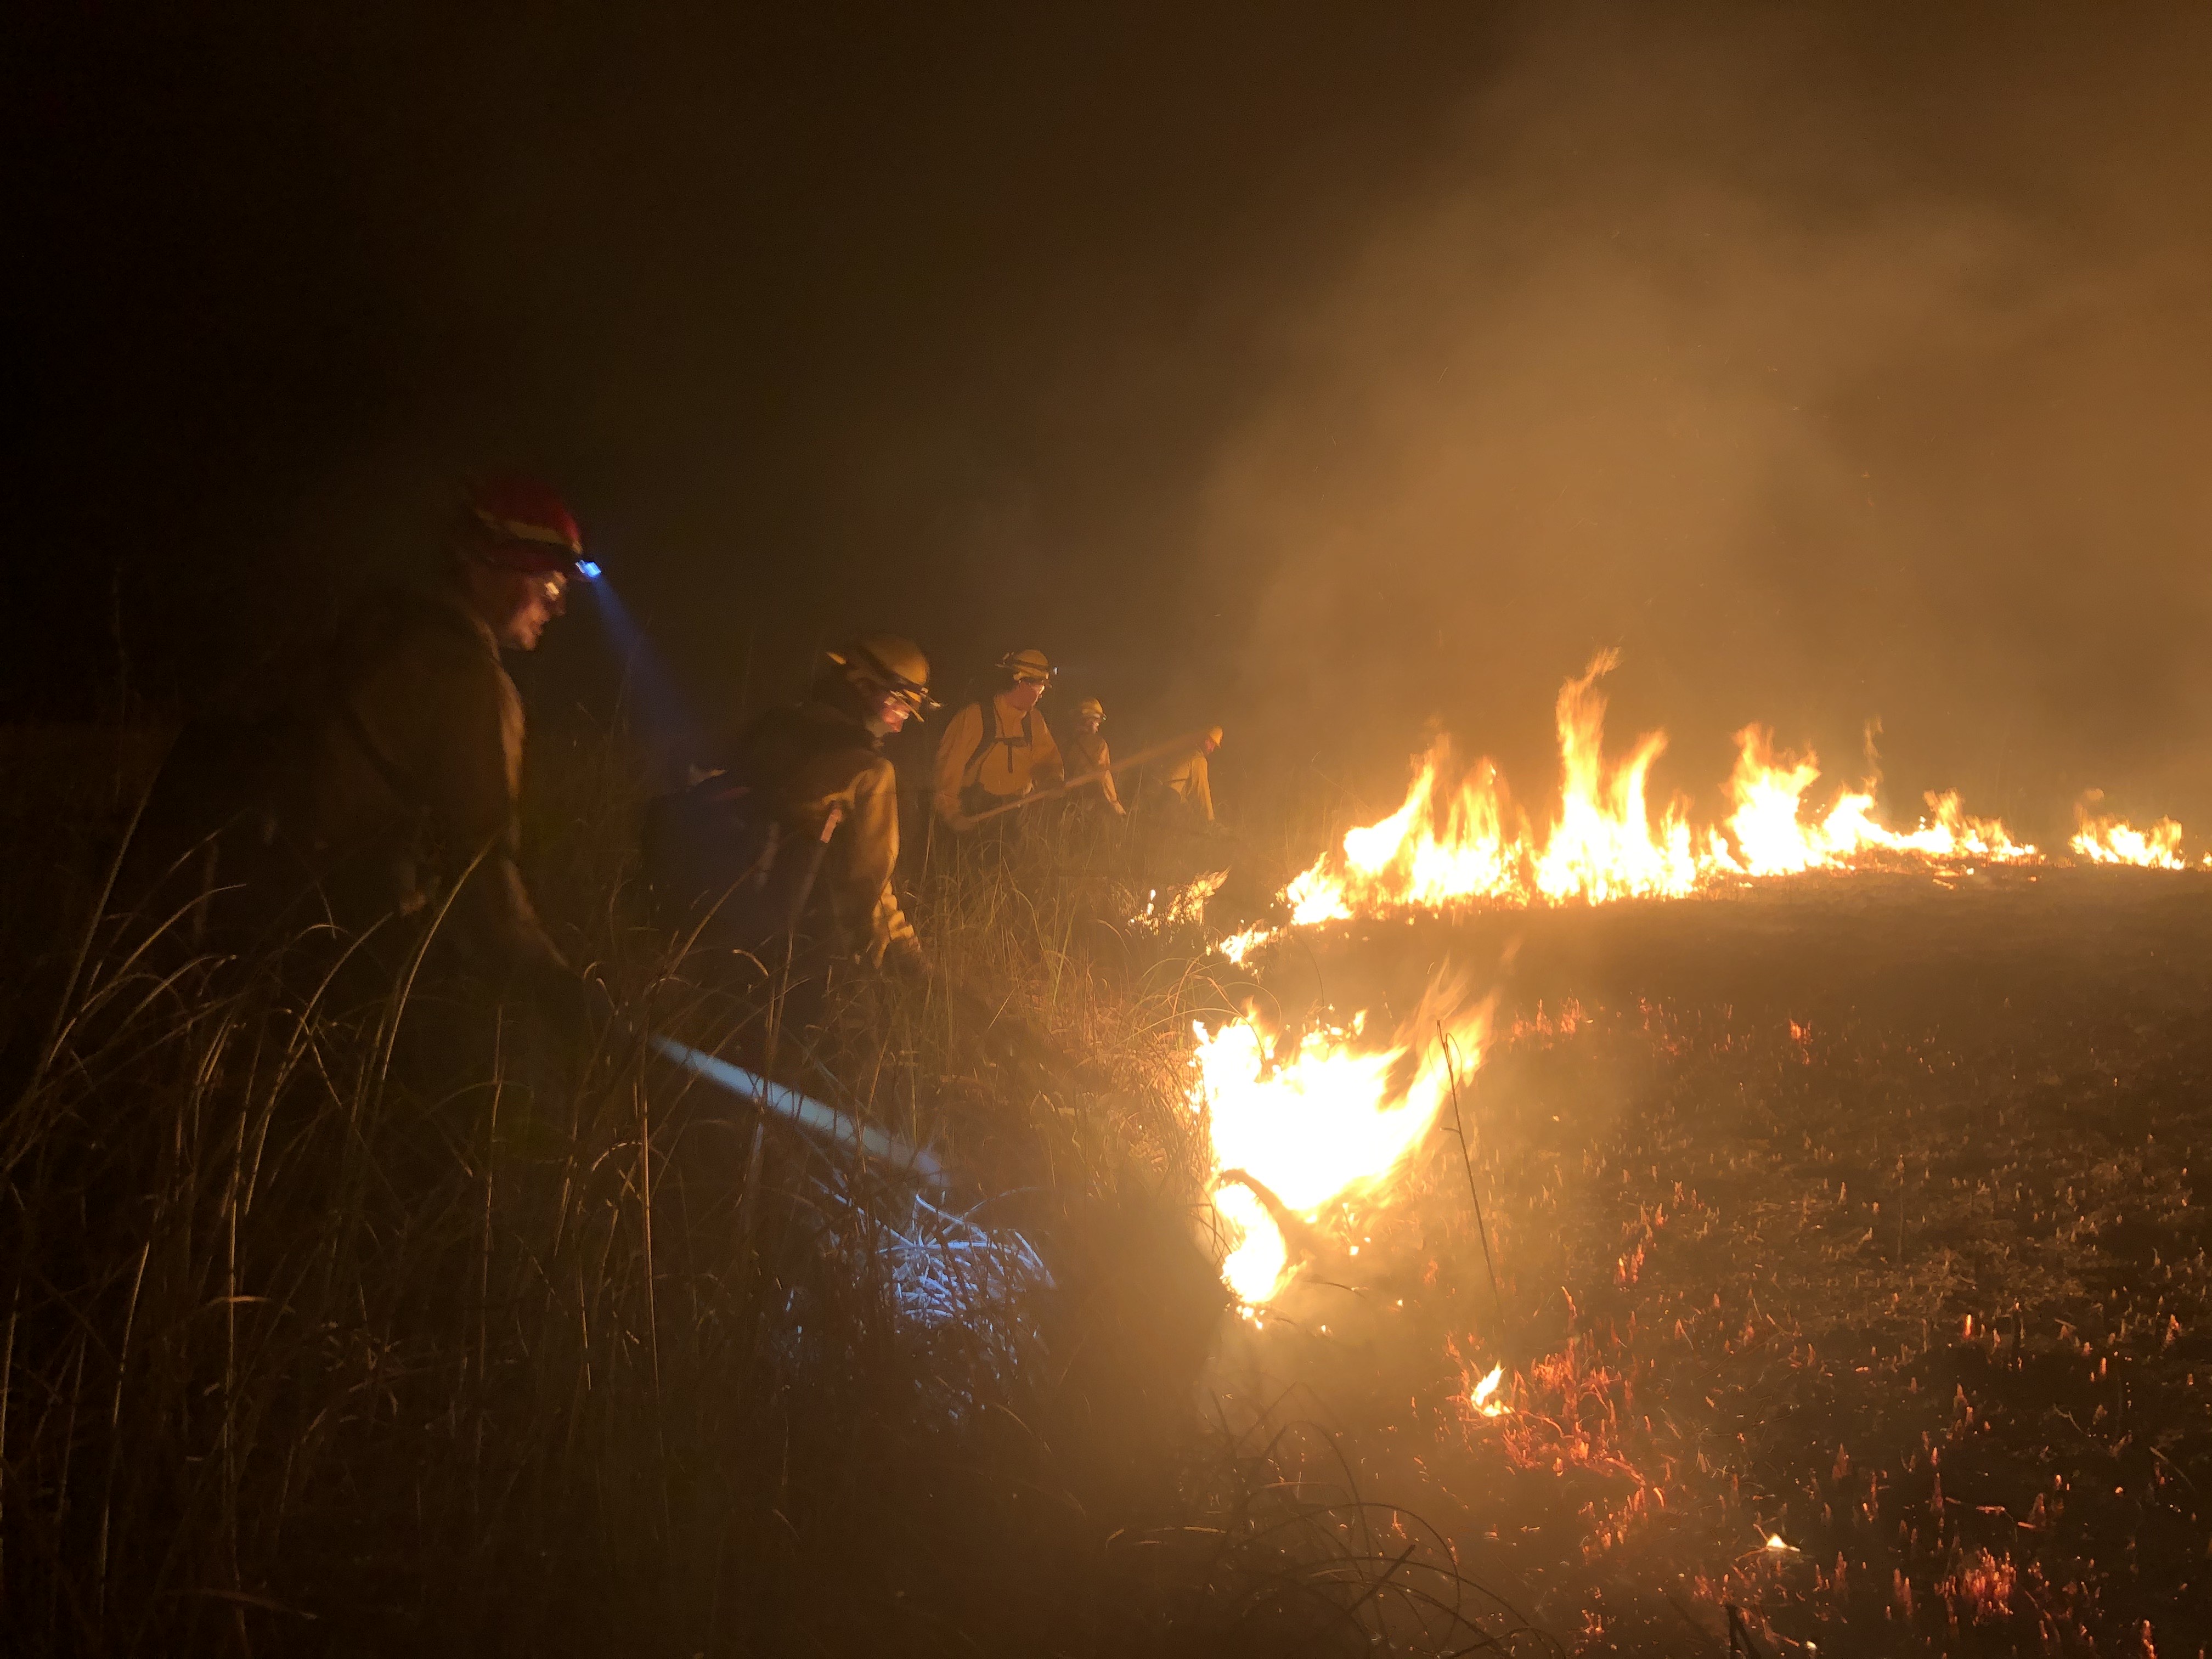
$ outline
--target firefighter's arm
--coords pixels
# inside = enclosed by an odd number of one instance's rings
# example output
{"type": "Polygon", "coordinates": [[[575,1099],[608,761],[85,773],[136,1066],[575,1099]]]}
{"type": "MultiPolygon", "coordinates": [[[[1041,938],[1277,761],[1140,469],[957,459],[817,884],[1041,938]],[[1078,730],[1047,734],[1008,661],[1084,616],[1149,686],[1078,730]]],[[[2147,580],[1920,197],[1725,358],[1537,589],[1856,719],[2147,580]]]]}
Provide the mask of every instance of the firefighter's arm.
{"type": "Polygon", "coordinates": [[[961,805],[962,773],[966,763],[978,746],[982,734],[982,714],[980,705],[970,705],[959,711],[948,724],[939,741],[934,766],[933,801],[935,812],[942,821],[957,829],[965,823],[961,805]]]}
{"type": "Polygon", "coordinates": [[[1212,823],[1215,817],[1210,787],[1210,766],[1206,757],[1201,753],[1193,762],[1192,776],[1194,798],[1205,821],[1212,823]]]}
{"type": "Polygon", "coordinates": [[[1110,769],[1111,763],[1110,754],[1102,750],[1101,763],[1102,769],[1106,769],[1100,781],[1100,787],[1104,800],[1115,814],[1120,815],[1127,812],[1119,795],[1115,781],[1110,769]]]}
{"type": "Polygon", "coordinates": [[[918,963],[921,947],[898,901],[894,878],[898,853],[898,825],[895,771],[888,761],[878,758],[856,778],[852,788],[852,803],[830,848],[837,914],[849,919],[855,933],[865,927],[864,958],[872,965],[881,965],[888,959],[918,963]]]}

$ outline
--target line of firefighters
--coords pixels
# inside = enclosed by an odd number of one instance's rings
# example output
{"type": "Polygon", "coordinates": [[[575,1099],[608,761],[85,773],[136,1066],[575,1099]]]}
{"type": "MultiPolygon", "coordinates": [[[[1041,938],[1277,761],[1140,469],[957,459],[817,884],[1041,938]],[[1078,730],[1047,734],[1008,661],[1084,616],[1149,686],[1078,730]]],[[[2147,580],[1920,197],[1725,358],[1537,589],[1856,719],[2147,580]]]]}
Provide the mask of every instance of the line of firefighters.
{"type": "MultiPolygon", "coordinates": [[[[1071,774],[1049,727],[1037,714],[1038,705],[1056,672],[1042,651],[1028,649],[1009,654],[995,665],[1002,681],[988,699],[967,705],[952,718],[939,743],[933,771],[933,808],[939,821],[963,833],[1026,800],[1062,787],[1079,804],[1127,816],[1114,775],[1115,769],[1103,730],[1104,709],[1097,697],[1086,697],[1077,705],[1070,751],[1076,769],[1071,774]]],[[[1216,726],[1194,743],[1176,745],[1158,775],[1162,789],[1181,806],[1208,823],[1214,819],[1207,757],[1218,746],[1222,733],[1216,726]]],[[[927,663],[910,641],[877,635],[857,642],[859,649],[902,655],[927,678],[927,663]]]]}
{"type": "MultiPolygon", "coordinates": [[[[285,711],[244,757],[173,755],[157,794],[171,819],[205,842],[206,881],[274,896],[310,894],[317,914],[358,932],[392,916],[434,913],[477,969],[504,980],[558,1016],[582,1013],[605,999],[568,963],[540,922],[516,859],[525,717],[501,650],[532,650],[588,566],[576,520],[554,491],[526,479],[497,478],[471,485],[431,582],[365,601],[319,668],[317,687],[289,694],[285,711]]],[[[708,945],[757,957],[778,937],[871,964],[918,968],[922,955],[894,882],[900,843],[896,777],[883,740],[934,709],[927,659],[911,640],[870,633],[828,652],[805,699],[756,718],[715,772],[648,811],[644,847],[646,877],[666,916],[708,945]]],[[[1125,815],[1097,699],[1079,703],[1067,763],[1037,708],[1055,673],[1042,652],[1023,649],[1000,660],[996,690],[953,714],[936,748],[932,815],[955,836],[988,839],[1018,805],[1059,794],[1104,817],[1125,815]]],[[[1221,740],[1218,726],[1147,757],[1163,813],[1207,823],[1214,817],[1206,759],[1221,740]]],[[[260,907],[264,921],[298,917],[295,898],[260,907]]]]}

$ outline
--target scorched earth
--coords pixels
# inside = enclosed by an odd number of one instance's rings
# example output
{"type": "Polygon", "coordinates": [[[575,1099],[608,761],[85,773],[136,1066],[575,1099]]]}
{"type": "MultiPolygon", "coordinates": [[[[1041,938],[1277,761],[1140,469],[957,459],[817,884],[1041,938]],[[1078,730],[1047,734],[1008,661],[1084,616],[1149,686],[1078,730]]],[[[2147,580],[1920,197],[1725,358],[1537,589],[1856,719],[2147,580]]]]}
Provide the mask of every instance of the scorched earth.
{"type": "Polygon", "coordinates": [[[2212,1144],[2212,877],[2163,871],[1999,866],[1959,872],[1790,877],[1694,903],[1644,902],[1346,921],[1259,957],[1253,988],[1280,1030],[1326,1029],[1333,1008],[1406,1035],[1400,1064],[1433,1124],[1383,1193],[1354,1188],[1311,1216],[1284,1214],[1283,1290],[1237,1330],[1216,1381],[1257,1433],[1308,1419],[1335,1433],[1345,1466],[1316,1455],[1312,1490],[1389,1497],[1409,1564],[1439,1559],[1593,1652],[1723,1651],[1733,1619],[1767,1652],[2201,1652],[2212,1626],[2212,1317],[2205,1251],[2212,1225],[2192,1191],[2212,1144]],[[1462,1159],[1450,1108],[1436,1101],[1439,982],[1492,993],[1479,1066],[1462,1060],[1462,1159]]]}

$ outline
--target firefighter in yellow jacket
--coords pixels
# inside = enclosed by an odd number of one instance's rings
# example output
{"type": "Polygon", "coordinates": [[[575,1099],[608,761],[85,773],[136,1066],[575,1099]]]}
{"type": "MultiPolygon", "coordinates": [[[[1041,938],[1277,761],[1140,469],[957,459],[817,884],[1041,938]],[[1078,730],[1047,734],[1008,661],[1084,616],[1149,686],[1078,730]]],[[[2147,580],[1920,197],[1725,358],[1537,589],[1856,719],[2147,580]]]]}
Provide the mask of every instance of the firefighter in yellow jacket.
{"type": "Polygon", "coordinates": [[[1173,761],[1162,775],[1163,785],[1188,822],[1212,823],[1216,818],[1211,791],[1208,757],[1219,748],[1223,734],[1222,727],[1214,725],[1189,750],[1173,761]]]}
{"type": "Polygon", "coordinates": [[[1078,704],[1074,732],[1069,744],[1070,777],[1094,779],[1074,790],[1074,799],[1088,808],[1102,805],[1115,817],[1127,816],[1111,772],[1112,760],[1109,746],[1103,731],[1104,714],[1100,699],[1087,696],[1078,704]]]}
{"type": "Polygon", "coordinates": [[[757,893],[727,891],[742,868],[731,870],[728,880],[707,872],[690,884],[714,902],[714,924],[746,950],[761,950],[781,933],[801,933],[868,963],[918,969],[923,964],[920,948],[893,882],[899,848],[896,775],[882,741],[936,705],[928,696],[929,665],[913,641],[886,634],[867,634],[828,653],[806,702],[764,714],[742,736],[726,770],[698,788],[758,800],[763,827],[773,823],[779,848],[769,860],[741,833],[731,850],[738,866],[762,868],[757,893]]]}
{"type": "Polygon", "coordinates": [[[937,816],[953,830],[971,830],[981,815],[1062,781],[1063,767],[1056,743],[1036,708],[1054,671],[1042,652],[1032,649],[1012,653],[1000,661],[1000,686],[990,699],[963,708],[949,723],[937,752],[933,805],[937,816]]]}

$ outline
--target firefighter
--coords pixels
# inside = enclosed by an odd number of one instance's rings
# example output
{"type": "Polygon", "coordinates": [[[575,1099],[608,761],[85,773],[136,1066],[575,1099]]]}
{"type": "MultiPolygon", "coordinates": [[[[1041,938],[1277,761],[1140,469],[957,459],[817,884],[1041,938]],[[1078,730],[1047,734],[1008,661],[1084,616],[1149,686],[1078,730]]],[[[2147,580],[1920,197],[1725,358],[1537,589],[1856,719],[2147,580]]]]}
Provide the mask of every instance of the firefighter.
{"type": "Polygon", "coordinates": [[[1076,801],[1087,807],[1103,806],[1116,817],[1127,816],[1111,772],[1112,761],[1109,746],[1103,732],[1104,713],[1100,700],[1088,696],[1077,704],[1075,731],[1068,747],[1071,775],[1079,777],[1096,774],[1095,781],[1081,784],[1075,792],[1076,801]]]}
{"type": "Polygon", "coordinates": [[[534,649],[547,624],[563,613],[568,586],[585,561],[575,519],[551,489],[524,478],[498,477],[472,484],[447,541],[441,570],[428,586],[374,594],[356,609],[323,666],[319,688],[301,696],[289,738],[276,745],[258,839],[312,887],[340,925],[358,930],[389,917],[442,915],[441,938],[457,944],[470,968],[504,981],[559,1017],[578,1016],[605,1002],[568,965],[538,918],[518,865],[517,805],[525,738],[524,709],[501,652],[534,649]]]}
{"type": "Polygon", "coordinates": [[[1172,763],[1162,775],[1162,786],[1179,804],[1182,815],[1189,822],[1212,823],[1216,819],[1210,786],[1208,759],[1220,746],[1224,730],[1213,725],[1188,752],[1172,763]]]}
{"type": "Polygon", "coordinates": [[[999,662],[1000,685],[989,699],[963,708],[948,724],[936,757],[933,805],[938,817],[957,832],[971,830],[981,815],[1061,781],[1064,769],[1053,734],[1036,711],[1054,672],[1042,652],[1032,649],[1011,653],[999,662]]]}
{"type": "Polygon", "coordinates": [[[896,776],[882,741],[936,706],[928,695],[929,663],[913,641],[887,634],[866,634],[827,653],[805,701],[762,714],[739,738],[724,769],[678,799],[686,813],[708,815],[705,860],[655,854],[649,832],[647,865],[668,867],[688,902],[711,906],[710,937],[759,957],[778,947],[823,949],[873,965],[919,969],[922,953],[893,884],[899,844],[896,776]]]}

